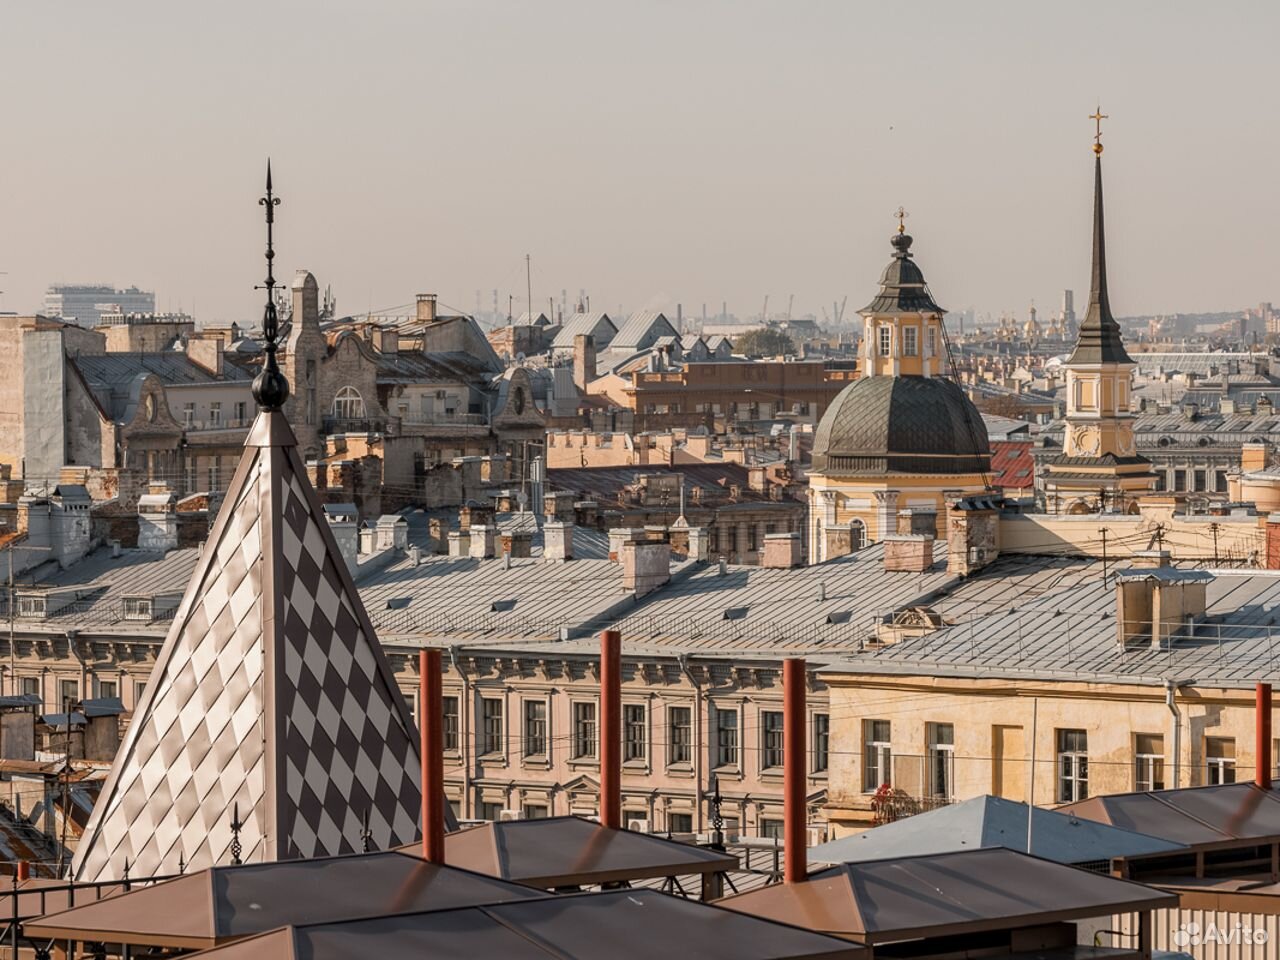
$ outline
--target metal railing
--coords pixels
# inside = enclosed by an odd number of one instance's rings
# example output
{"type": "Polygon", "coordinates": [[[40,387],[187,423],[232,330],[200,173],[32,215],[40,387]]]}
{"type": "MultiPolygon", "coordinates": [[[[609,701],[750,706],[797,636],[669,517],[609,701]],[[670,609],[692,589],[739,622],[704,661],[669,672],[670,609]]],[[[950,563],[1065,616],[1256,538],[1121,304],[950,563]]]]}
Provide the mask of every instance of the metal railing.
{"type": "Polygon", "coordinates": [[[424,412],[407,412],[401,415],[401,422],[406,425],[413,426],[488,426],[488,419],[484,414],[472,413],[424,412]]]}
{"type": "Polygon", "coordinates": [[[370,433],[385,432],[387,425],[386,420],[378,418],[350,418],[323,417],[323,425],[325,433],[370,433]]]}

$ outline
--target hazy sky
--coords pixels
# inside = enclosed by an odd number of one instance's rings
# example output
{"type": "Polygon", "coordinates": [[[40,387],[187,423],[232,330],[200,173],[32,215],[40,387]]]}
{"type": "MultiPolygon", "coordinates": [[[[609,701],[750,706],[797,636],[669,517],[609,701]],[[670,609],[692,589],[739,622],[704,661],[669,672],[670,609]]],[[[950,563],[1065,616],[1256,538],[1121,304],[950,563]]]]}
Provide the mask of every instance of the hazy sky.
{"type": "Polygon", "coordinates": [[[59,2],[5,4],[0,20],[0,272],[0,310],[34,311],[49,282],[111,282],[155,288],[160,308],[184,306],[205,322],[259,317],[262,233],[258,203],[265,156],[273,156],[279,194],[278,275],[306,266],[335,291],[342,314],[408,303],[422,290],[468,312],[496,286],[523,308],[525,252],[533,254],[535,307],[585,286],[595,308],[717,309],[722,298],[742,316],[796,297],[796,312],[814,311],[848,293],[851,313],[872,297],[899,203],[937,300],[952,310],[1056,310],[1062,288],[1087,289],[1092,125],[1086,118],[1099,96],[1104,110],[1111,294],[1116,313],[1229,309],[1279,297],[1280,156],[1280,3],[976,2],[491,0],[59,2]]]}

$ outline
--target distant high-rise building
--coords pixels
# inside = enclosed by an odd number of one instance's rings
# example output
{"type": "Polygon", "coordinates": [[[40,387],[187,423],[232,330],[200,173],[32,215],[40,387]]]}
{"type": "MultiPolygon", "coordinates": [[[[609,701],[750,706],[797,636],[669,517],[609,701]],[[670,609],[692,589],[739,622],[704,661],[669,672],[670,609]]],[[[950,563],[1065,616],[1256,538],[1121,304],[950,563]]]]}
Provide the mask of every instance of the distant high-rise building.
{"type": "Polygon", "coordinates": [[[59,285],[51,285],[46,293],[42,312],[44,316],[73,321],[81,326],[96,327],[103,313],[122,314],[150,314],[155,312],[155,296],[153,292],[140,290],[135,286],[119,290],[107,285],[59,285]]]}

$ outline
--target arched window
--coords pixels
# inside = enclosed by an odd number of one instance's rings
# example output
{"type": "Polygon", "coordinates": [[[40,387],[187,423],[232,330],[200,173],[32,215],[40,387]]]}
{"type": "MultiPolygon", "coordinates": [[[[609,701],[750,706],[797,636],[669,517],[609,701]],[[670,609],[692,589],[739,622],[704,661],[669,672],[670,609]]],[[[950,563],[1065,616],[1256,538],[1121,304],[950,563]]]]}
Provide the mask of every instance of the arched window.
{"type": "Polygon", "coordinates": [[[364,402],[359,392],[350,386],[345,386],[337,392],[333,402],[333,416],[340,420],[356,420],[365,418],[365,407],[364,402]]]}
{"type": "Polygon", "coordinates": [[[855,519],[851,519],[849,523],[851,538],[851,550],[857,551],[867,547],[865,526],[861,520],[855,519]]]}

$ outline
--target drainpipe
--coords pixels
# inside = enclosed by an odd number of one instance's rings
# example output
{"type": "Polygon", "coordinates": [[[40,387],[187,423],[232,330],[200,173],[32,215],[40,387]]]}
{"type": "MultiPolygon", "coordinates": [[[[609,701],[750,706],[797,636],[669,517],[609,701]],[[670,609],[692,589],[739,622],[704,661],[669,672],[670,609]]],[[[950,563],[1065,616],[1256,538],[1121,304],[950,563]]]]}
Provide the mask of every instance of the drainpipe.
{"type": "Polygon", "coordinates": [[[448,648],[452,668],[462,680],[462,691],[459,701],[459,751],[462,764],[462,795],[461,809],[464,817],[468,817],[472,814],[470,750],[469,721],[471,709],[470,682],[467,675],[459,660],[459,645],[455,644],[448,648]]]}
{"type": "Polygon", "coordinates": [[[690,669],[691,658],[685,654],[679,654],[678,659],[680,669],[694,688],[695,694],[695,707],[693,713],[694,730],[692,731],[694,748],[693,757],[694,767],[695,795],[694,800],[696,815],[694,823],[695,831],[700,832],[703,825],[704,812],[703,808],[704,794],[702,774],[703,770],[703,753],[708,747],[704,744],[702,735],[703,693],[702,688],[690,669]]]}
{"type": "Polygon", "coordinates": [[[440,649],[423,649],[420,653],[419,663],[420,679],[419,708],[423,857],[429,862],[443,865],[445,861],[444,840],[443,741],[442,685],[441,680],[442,659],[440,649]]]}
{"type": "Polygon", "coordinates": [[[1256,716],[1255,720],[1256,736],[1256,783],[1260,788],[1269,790],[1271,786],[1271,764],[1272,690],[1271,684],[1259,682],[1256,686],[1256,716]]]}
{"type": "Polygon", "coordinates": [[[1181,682],[1166,678],[1165,682],[1166,694],[1165,703],[1172,716],[1173,734],[1172,738],[1173,750],[1173,774],[1172,787],[1176,789],[1181,786],[1181,715],[1176,703],[1176,694],[1181,682]]]}
{"type": "Polygon", "coordinates": [[[802,882],[807,879],[806,742],[806,661],[800,658],[787,658],[783,664],[784,704],[784,838],[785,854],[784,877],[786,884],[802,882]]]}
{"type": "Polygon", "coordinates": [[[600,678],[601,689],[600,800],[600,815],[603,826],[612,829],[621,829],[621,741],[622,737],[621,674],[621,633],[616,630],[606,630],[601,633],[600,678]]]}

